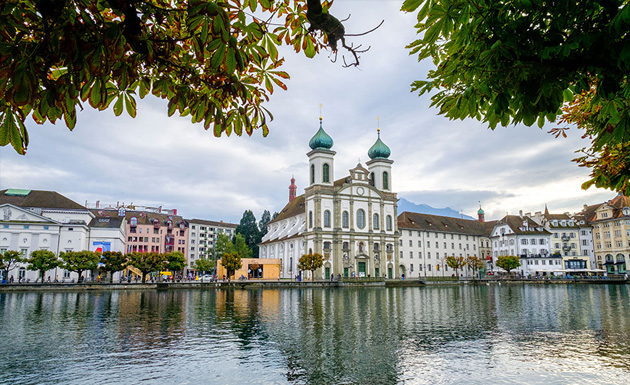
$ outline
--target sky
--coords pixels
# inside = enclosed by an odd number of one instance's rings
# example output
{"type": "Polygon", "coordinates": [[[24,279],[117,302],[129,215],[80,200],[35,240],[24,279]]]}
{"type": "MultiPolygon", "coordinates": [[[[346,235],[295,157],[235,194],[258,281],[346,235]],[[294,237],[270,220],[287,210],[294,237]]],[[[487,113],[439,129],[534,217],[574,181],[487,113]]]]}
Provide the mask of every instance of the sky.
{"type": "Polygon", "coordinates": [[[279,212],[288,202],[288,186],[293,175],[300,195],[308,183],[308,143],[319,127],[320,103],[324,129],[334,139],[335,179],[347,176],[349,169],[368,160],[367,151],[377,139],[377,126],[381,128],[381,138],[391,149],[393,191],[405,199],[437,208],[448,207],[474,217],[481,204],[488,220],[500,219],[507,213],[543,211],[546,204],[551,213],[576,212],[584,205],[603,202],[616,196],[609,190],[580,188],[590,173],[572,162],[576,150],[588,145],[576,130],[569,130],[567,138],[555,138],[546,132],[557,125],[549,123],[542,129],[519,125],[491,130],[477,120],[449,121],[430,106],[430,95],[419,96],[411,91],[411,82],[425,78],[433,64],[410,56],[405,46],[416,39],[415,15],[400,12],[401,0],[337,0],[329,12],[340,19],[351,17],[344,23],[347,34],[358,34],[371,29],[384,20],[383,26],[368,35],[347,38],[349,42],[371,47],[361,58],[359,67],[343,68],[341,60],[332,63],[329,51],[310,59],[285,47],[280,51],[287,61],[283,69],[291,75],[287,92],[277,88],[266,106],[275,115],[266,138],[259,129],[251,136],[216,137],[200,124],[192,124],[188,118],[167,117],[166,101],[149,96],[138,102],[137,117],[115,116],[111,108],[101,112],[87,108],[79,114],[75,129],[71,132],[62,123],[39,125],[27,119],[30,143],[26,156],[19,155],[9,146],[0,148],[0,189],[15,188],[56,191],[81,204],[113,204],[120,203],[176,209],[183,217],[238,223],[245,210],[252,210],[258,220],[264,210],[279,212]]]}

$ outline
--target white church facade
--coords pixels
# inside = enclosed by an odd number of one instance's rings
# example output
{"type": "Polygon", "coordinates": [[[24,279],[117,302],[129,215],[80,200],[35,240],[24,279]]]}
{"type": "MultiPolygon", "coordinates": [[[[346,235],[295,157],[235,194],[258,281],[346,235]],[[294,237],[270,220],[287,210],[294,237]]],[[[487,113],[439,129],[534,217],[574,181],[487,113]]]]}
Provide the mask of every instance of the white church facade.
{"type": "Polygon", "coordinates": [[[320,127],[309,143],[311,150],[307,154],[309,161],[309,185],[302,195],[296,196],[296,187],[293,179],[290,187],[289,202],[274,220],[268,224],[268,231],[260,245],[260,258],[277,258],[281,260],[281,278],[292,278],[301,274],[297,267],[299,259],[305,253],[319,253],[324,256],[324,266],[314,273],[316,279],[329,279],[334,276],[366,278],[373,277],[399,278],[398,259],[399,232],[397,226],[397,197],[392,188],[392,162],[389,158],[391,151],[381,140],[380,136],[367,153],[370,158],[365,167],[359,163],[345,177],[335,180],[333,139],[324,131],[320,117],[320,127]]]}

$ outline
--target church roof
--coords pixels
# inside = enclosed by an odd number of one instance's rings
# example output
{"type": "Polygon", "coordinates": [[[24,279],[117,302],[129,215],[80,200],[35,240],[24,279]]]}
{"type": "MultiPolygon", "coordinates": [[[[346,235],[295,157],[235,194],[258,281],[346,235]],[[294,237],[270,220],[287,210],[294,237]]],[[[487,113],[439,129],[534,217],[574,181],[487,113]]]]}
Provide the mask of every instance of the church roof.
{"type": "Polygon", "coordinates": [[[62,209],[73,209],[86,210],[86,207],[77,203],[54,191],[32,190],[23,190],[9,189],[0,191],[0,204],[5,203],[9,203],[15,206],[26,208],[30,207],[35,208],[62,209]]]}
{"type": "Polygon", "coordinates": [[[274,219],[268,223],[272,223],[295,216],[301,214],[305,214],[305,198],[304,194],[303,194],[296,197],[284,207],[274,219]]]}
{"type": "Polygon", "coordinates": [[[401,229],[412,229],[426,231],[481,236],[488,236],[489,232],[483,222],[475,220],[456,218],[427,214],[408,212],[403,212],[398,217],[398,227],[401,229]]]}
{"type": "Polygon", "coordinates": [[[540,234],[545,235],[552,234],[545,229],[541,225],[537,223],[532,219],[526,216],[521,217],[517,215],[507,215],[496,223],[498,225],[507,224],[514,233],[518,235],[535,235],[540,234]],[[525,221],[527,222],[527,226],[524,231],[522,228],[525,221]]]}

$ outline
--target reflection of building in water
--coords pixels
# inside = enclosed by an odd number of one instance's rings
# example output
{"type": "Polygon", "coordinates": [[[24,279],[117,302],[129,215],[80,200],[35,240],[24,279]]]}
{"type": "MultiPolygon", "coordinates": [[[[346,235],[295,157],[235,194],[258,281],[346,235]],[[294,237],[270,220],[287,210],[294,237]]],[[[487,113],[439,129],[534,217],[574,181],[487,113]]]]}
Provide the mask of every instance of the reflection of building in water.
{"type": "Polygon", "coordinates": [[[309,185],[302,195],[296,196],[296,188],[293,178],[289,191],[289,202],[274,220],[268,224],[268,230],[260,245],[260,258],[279,258],[282,262],[281,278],[291,278],[300,273],[297,267],[299,258],[305,253],[320,253],[324,258],[324,265],[314,273],[316,278],[329,279],[331,275],[366,277],[383,277],[394,278],[400,276],[397,270],[398,262],[397,196],[393,189],[391,150],[380,140],[380,135],[368,152],[370,158],[365,167],[360,163],[342,178],[335,181],[333,139],[323,130],[320,117],[320,127],[309,143],[311,150],[307,154],[309,161],[309,185]]]}
{"type": "MultiPolygon", "coordinates": [[[[241,279],[241,277],[249,279],[273,279],[277,280],[280,276],[281,263],[281,259],[269,259],[247,258],[243,258],[241,261],[241,268],[235,271],[233,275],[229,277],[232,279],[241,279]]],[[[228,278],[228,272],[222,265],[220,259],[217,264],[217,275],[221,280],[224,276],[228,278]]]]}

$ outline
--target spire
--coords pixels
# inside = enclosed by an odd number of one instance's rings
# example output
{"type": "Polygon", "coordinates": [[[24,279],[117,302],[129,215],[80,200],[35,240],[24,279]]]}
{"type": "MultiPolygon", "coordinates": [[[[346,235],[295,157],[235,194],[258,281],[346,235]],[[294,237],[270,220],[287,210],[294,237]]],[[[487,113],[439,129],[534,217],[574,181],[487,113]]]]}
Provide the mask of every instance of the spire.
{"type": "Polygon", "coordinates": [[[296,197],[297,186],[295,184],[295,179],[292,175],[291,182],[291,183],[289,187],[289,203],[293,201],[296,197]]]}
{"type": "Polygon", "coordinates": [[[545,210],[544,215],[548,217],[550,215],[549,212],[547,205],[546,203],[545,205],[545,210]]]}
{"type": "Polygon", "coordinates": [[[479,222],[485,222],[485,213],[480,204],[480,207],[478,211],[478,218],[479,222]]]}

